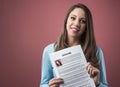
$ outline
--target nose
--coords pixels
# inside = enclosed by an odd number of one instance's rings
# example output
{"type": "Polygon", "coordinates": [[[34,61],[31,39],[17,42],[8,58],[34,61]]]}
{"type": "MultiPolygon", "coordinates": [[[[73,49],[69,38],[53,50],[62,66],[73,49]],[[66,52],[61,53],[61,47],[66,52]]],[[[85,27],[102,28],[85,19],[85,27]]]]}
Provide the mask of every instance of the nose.
{"type": "Polygon", "coordinates": [[[75,20],[74,23],[75,26],[79,27],[80,25],[79,20],[75,20]]]}

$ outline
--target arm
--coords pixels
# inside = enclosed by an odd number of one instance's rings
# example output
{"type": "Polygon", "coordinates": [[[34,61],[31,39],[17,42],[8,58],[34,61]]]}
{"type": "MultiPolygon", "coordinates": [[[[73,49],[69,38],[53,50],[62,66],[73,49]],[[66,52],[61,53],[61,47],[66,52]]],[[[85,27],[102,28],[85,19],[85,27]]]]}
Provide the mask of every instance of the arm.
{"type": "Polygon", "coordinates": [[[98,48],[97,53],[97,57],[99,58],[100,68],[100,83],[98,87],[108,87],[108,85],[106,77],[106,72],[104,58],[103,53],[101,49],[102,48],[98,48]]]}
{"type": "Polygon", "coordinates": [[[43,52],[42,61],[42,67],[41,76],[41,80],[40,87],[48,87],[49,80],[52,78],[53,78],[53,72],[51,63],[49,57],[49,53],[52,49],[50,47],[46,47],[43,52]]]}

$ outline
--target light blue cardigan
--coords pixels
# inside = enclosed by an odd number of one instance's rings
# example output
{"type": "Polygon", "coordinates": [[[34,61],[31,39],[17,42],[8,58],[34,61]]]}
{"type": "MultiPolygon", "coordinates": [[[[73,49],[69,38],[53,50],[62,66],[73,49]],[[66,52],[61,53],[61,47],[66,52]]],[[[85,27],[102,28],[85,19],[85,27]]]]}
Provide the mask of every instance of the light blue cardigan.
{"type": "MultiPolygon", "coordinates": [[[[53,78],[55,76],[53,70],[53,68],[51,64],[49,54],[53,52],[54,52],[54,44],[55,43],[51,44],[46,47],[45,48],[43,52],[42,61],[41,79],[40,87],[48,87],[49,80],[53,78]]],[[[97,53],[96,54],[99,59],[100,67],[100,85],[97,87],[108,87],[108,85],[106,77],[106,71],[105,66],[103,53],[101,49],[102,48],[97,48],[97,53]]]]}

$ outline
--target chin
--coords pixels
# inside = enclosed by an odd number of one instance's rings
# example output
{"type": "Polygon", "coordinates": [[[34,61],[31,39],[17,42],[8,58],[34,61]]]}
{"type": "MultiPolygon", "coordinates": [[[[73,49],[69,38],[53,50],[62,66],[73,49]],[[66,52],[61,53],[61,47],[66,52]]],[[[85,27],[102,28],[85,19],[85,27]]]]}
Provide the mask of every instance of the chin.
{"type": "Polygon", "coordinates": [[[74,38],[79,38],[79,36],[77,35],[69,35],[74,38]]]}

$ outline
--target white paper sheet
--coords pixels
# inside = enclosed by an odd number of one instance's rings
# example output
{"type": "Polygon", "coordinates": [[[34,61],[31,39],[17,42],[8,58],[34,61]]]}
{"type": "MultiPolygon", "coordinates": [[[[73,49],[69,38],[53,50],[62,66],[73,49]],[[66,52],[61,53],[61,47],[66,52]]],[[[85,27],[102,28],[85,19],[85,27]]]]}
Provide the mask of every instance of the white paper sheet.
{"type": "Polygon", "coordinates": [[[64,81],[64,83],[59,86],[62,87],[95,87],[94,81],[93,80],[88,73],[88,71],[86,69],[86,59],[82,50],[81,46],[79,45],[75,46],[74,46],[61,50],[50,54],[50,59],[52,63],[53,69],[54,67],[54,71],[56,75],[56,76],[62,78],[64,81]]]}

